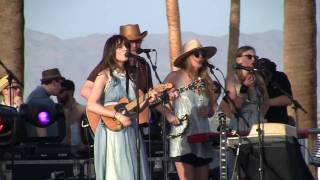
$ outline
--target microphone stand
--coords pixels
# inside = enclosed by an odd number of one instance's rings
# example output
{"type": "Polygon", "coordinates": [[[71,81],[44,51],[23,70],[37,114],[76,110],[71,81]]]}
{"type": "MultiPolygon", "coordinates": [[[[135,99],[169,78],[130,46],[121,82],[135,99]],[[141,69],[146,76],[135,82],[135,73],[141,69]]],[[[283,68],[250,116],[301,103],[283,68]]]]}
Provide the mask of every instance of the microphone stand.
{"type": "Polygon", "coordinates": [[[235,110],[235,117],[237,120],[237,130],[239,130],[239,124],[240,118],[244,121],[245,125],[249,128],[249,124],[247,120],[243,117],[241,110],[237,107],[234,101],[235,100],[233,100],[229,97],[229,93],[224,86],[223,87],[221,83],[213,71],[213,67],[210,67],[208,66],[209,69],[211,74],[213,75],[215,79],[218,83],[222,89],[225,95],[226,95],[227,101],[231,103],[235,110]]]}
{"type": "Polygon", "coordinates": [[[8,78],[9,84],[10,85],[13,79],[19,84],[20,84],[23,89],[24,85],[17,77],[16,77],[14,73],[5,66],[1,60],[0,58],[0,64],[6,72],[8,74],[8,78]]]}
{"type": "Polygon", "coordinates": [[[292,109],[294,109],[296,124],[297,135],[299,135],[299,126],[298,113],[298,109],[301,109],[306,115],[307,113],[307,112],[298,101],[293,98],[293,96],[281,88],[276,82],[272,81],[273,82],[270,82],[273,87],[277,88],[277,89],[291,100],[293,104],[292,109]]]}
{"type": "MultiPolygon", "coordinates": [[[[169,179],[168,174],[168,149],[166,127],[166,119],[164,115],[162,115],[162,123],[163,129],[162,133],[163,149],[163,176],[164,180],[168,180],[169,179]]],[[[161,104],[163,112],[164,112],[166,102],[167,104],[168,102],[168,96],[161,104]]]]}
{"type": "Polygon", "coordinates": [[[139,125],[139,120],[140,122],[139,114],[140,110],[139,97],[139,79],[140,63],[138,58],[134,58],[135,62],[135,69],[136,67],[135,76],[135,85],[136,83],[135,92],[135,96],[137,100],[136,115],[136,141],[137,145],[136,149],[137,155],[137,174],[137,179],[140,179],[141,175],[140,170],[141,170],[140,163],[141,165],[140,156],[140,139],[139,134],[140,136],[139,125]]]}
{"type": "Polygon", "coordinates": [[[156,53],[156,60],[154,65],[153,63],[150,56],[149,52],[146,52],[147,58],[149,61],[151,65],[153,71],[157,79],[160,84],[162,83],[156,70],[157,68],[156,61],[157,63],[157,51],[155,51],[156,53]]]}
{"type": "MultiPolygon", "coordinates": [[[[168,180],[168,146],[167,141],[166,124],[166,120],[164,116],[162,114],[162,124],[163,132],[162,136],[163,146],[163,178],[166,180],[168,180]]],[[[146,52],[147,59],[148,59],[151,65],[153,71],[159,83],[161,84],[162,82],[160,79],[156,69],[157,69],[156,63],[157,61],[157,51],[155,51],[156,53],[156,60],[154,65],[153,63],[150,56],[149,52],[146,52]]],[[[161,105],[164,110],[164,108],[165,104],[168,103],[168,98],[164,98],[161,104],[161,105]]],[[[150,146],[150,142],[149,140],[149,144],[150,146]]],[[[149,133],[150,136],[150,131],[149,133]]],[[[150,128],[148,129],[150,130],[150,128]]]]}
{"type": "MultiPolygon", "coordinates": [[[[264,133],[262,129],[261,128],[261,121],[260,117],[261,103],[262,103],[261,99],[261,95],[258,89],[257,84],[257,78],[254,82],[254,88],[257,95],[257,103],[256,101],[257,107],[257,118],[258,128],[256,130],[258,133],[258,140],[259,158],[259,170],[258,168],[259,174],[259,179],[262,180],[264,179],[263,159],[263,149],[264,133]]],[[[249,72],[253,73],[256,71],[251,71],[249,72]]]]}
{"type": "MultiPolygon", "coordinates": [[[[0,59],[0,64],[6,72],[8,76],[8,80],[9,94],[9,106],[11,107],[15,106],[14,105],[12,94],[12,84],[13,80],[14,80],[23,87],[23,83],[15,76],[13,72],[6,67],[0,59]]],[[[12,119],[11,124],[11,140],[10,144],[11,148],[11,166],[12,168],[11,173],[12,178],[14,174],[14,158],[15,150],[14,146],[15,130],[15,124],[14,119],[12,119]]],[[[12,108],[9,108],[11,116],[12,115],[14,114],[14,113],[12,108]]]]}
{"type": "MultiPolygon", "coordinates": [[[[221,83],[215,74],[213,70],[214,69],[212,66],[208,66],[209,69],[211,74],[212,74],[220,86],[223,90],[225,95],[227,95],[224,97],[227,97],[227,103],[230,102],[234,108],[236,112],[235,113],[235,117],[237,121],[237,131],[239,131],[239,123],[241,117],[248,128],[249,126],[248,121],[244,118],[241,111],[236,105],[234,101],[229,96],[228,92],[224,86],[223,87],[221,83]]],[[[234,170],[238,170],[238,158],[240,149],[242,142],[242,136],[241,136],[236,133],[235,133],[238,137],[239,139],[239,143],[236,152],[236,156],[234,164],[233,169],[232,179],[235,178],[234,174],[236,171],[234,170]]],[[[221,71],[217,68],[214,68],[220,71],[222,75],[223,75],[221,71]]],[[[226,86],[226,82],[225,80],[225,84],[226,86]]]]}

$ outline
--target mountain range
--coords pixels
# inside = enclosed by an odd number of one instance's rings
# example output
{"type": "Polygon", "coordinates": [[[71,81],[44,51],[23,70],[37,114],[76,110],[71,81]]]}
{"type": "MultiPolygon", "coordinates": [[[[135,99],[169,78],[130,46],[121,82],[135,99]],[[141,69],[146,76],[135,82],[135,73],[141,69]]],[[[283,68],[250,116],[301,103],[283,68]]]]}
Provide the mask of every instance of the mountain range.
{"type": "MultiPolygon", "coordinates": [[[[53,35],[36,31],[26,28],[25,33],[25,98],[38,85],[40,84],[41,74],[43,70],[56,67],[59,68],[63,76],[75,82],[76,88],[75,97],[80,103],[85,104],[84,99],[80,97],[79,92],[81,85],[86,79],[88,75],[95,66],[102,58],[102,53],[105,41],[113,34],[94,34],[86,36],[69,39],[62,39],[53,35]]],[[[268,58],[276,62],[278,70],[282,70],[283,66],[282,60],[283,38],[282,31],[273,30],[254,34],[240,34],[239,46],[248,45],[255,47],[258,56],[268,58]]],[[[150,53],[152,62],[157,66],[157,71],[161,80],[170,72],[169,57],[168,37],[166,33],[163,34],[149,34],[143,41],[142,47],[155,49],[158,51],[150,53]]],[[[192,39],[197,39],[201,42],[203,46],[214,46],[218,49],[215,56],[208,61],[213,64],[221,70],[225,76],[226,74],[228,39],[227,35],[217,37],[206,35],[197,34],[192,32],[182,32],[182,43],[192,39]]],[[[218,71],[216,74],[220,79],[223,77],[218,71]]],[[[319,45],[317,45],[317,54],[319,54],[319,45]]],[[[159,82],[153,78],[156,85],[159,82]]],[[[316,66],[319,67],[319,62],[316,66]]]]}

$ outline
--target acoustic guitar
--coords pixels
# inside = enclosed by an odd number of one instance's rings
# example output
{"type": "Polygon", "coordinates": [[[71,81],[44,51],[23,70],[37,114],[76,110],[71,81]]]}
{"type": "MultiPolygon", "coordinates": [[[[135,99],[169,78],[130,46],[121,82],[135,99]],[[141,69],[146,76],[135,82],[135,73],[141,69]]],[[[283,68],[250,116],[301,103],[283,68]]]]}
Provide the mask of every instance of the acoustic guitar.
{"type": "MultiPolygon", "coordinates": [[[[137,107],[137,105],[141,104],[144,100],[148,98],[149,94],[150,93],[143,94],[143,92],[139,90],[139,95],[138,99],[136,99],[130,102],[129,101],[126,97],[122,98],[117,102],[108,103],[108,104],[104,106],[106,109],[115,110],[120,113],[124,115],[127,115],[131,113],[134,113],[134,111],[137,107]]],[[[86,112],[89,123],[91,130],[95,133],[97,127],[100,119],[102,120],[107,128],[113,131],[119,131],[123,129],[121,122],[117,120],[112,118],[113,117],[102,116],[89,110],[86,107],[86,112]]],[[[159,93],[165,92],[164,91],[172,88],[174,86],[170,83],[164,83],[166,84],[161,84],[154,86],[155,87],[148,92],[155,91],[159,93]]],[[[149,108],[144,108],[139,113],[139,124],[142,124],[147,122],[149,117],[149,108]]],[[[157,103],[162,100],[160,99],[162,98],[157,98],[157,100],[153,103],[150,105],[157,103]]]]}
{"type": "MultiPolygon", "coordinates": [[[[120,121],[114,119],[110,117],[102,116],[99,115],[93,112],[86,109],[87,116],[88,118],[89,124],[93,132],[95,133],[97,127],[100,119],[102,119],[105,124],[107,128],[113,131],[119,131],[124,128],[123,127],[120,121]]],[[[106,105],[105,108],[115,109],[118,112],[123,114],[130,113],[135,109],[137,105],[144,101],[148,96],[148,93],[145,95],[141,92],[138,93],[142,95],[138,97],[139,100],[133,100],[132,102],[128,103],[128,99],[126,98],[122,98],[119,102],[115,102],[111,104],[106,105]]],[[[177,89],[178,93],[182,93],[183,91],[200,89],[205,87],[205,84],[202,78],[198,78],[198,79],[186,86],[181,88],[177,89]]],[[[172,88],[174,86],[170,83],[165,83],[167,84],[161,84],[154,86],[153,90],[154,90],[159,93],[164,92],[164,91],[172,88]]],[[[148,121],[149,115],[149,110],[150,109],[146,108],[141,112],[139,114],[139,124],[145,123],[148,121]]],[[[151,104],[151,105],[159,103],[164,99],[166,98],[157,98],[156,101],[151,104]]]]}

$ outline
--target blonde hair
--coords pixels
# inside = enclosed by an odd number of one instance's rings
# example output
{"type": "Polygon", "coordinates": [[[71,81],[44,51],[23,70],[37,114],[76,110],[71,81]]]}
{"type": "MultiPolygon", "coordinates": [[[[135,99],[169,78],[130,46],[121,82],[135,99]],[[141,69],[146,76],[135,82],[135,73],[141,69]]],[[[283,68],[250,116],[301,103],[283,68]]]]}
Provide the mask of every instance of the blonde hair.
{"type": "Polygon", "coordinates": [[[190,79],[193,81],[197,79],[199,77],[203,79],[205,83],[206,87],[204,92],[208,97],[212,97],[214,94],[215,88],[216,90],[215,85],[212,80],[210,76],[209,75],[207,67],[204,66],[200,68],[198,72],[195,72],[194,68],[191,66],[190,61],[190,56],[189,56],[186,58],[187,60],[185,64],[186,64],[183,69],[186,70],[187,73],[190,79]]]}

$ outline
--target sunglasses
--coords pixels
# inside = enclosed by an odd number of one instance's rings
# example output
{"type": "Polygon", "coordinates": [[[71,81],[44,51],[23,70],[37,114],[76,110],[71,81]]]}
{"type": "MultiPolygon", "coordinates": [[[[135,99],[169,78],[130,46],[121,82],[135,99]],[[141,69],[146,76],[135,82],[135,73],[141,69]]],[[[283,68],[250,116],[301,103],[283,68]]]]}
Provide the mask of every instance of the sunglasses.
{"type": "Polygon", "coordinates": [[[252,55],[248,54],[246,55],[242,55],[238,57],[247,57],[249,59],[254,60],[258,60],[259,57],[255,55],[252,55]]]}
{"type": "Polygon", "coordinates": [[[206,53],[203,51],[200,50],[193,52],[193,54],[196,58],[200,58],[200,56],[204,58],[206,57],[206,53]]]}
{"type": "MultiPolygon", "coordinates": [[[[21,87],[19,86],[11,86],[11,89],[16,90],[21,89],[21,87]]],[[[9,87],[7,87],[4,89],[9,89],[9,87]]]]}
{"type": "Polygon", "coordinates": [[[141,44],[142,42],[142,40],[133,40],[135,41],[130,41],[130,43],[141,44]]]}

